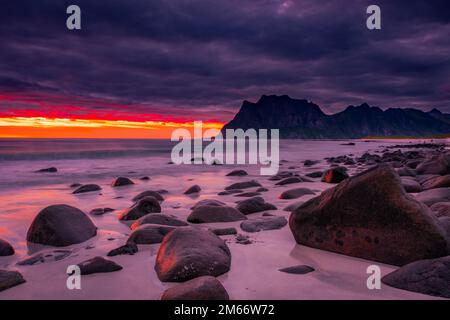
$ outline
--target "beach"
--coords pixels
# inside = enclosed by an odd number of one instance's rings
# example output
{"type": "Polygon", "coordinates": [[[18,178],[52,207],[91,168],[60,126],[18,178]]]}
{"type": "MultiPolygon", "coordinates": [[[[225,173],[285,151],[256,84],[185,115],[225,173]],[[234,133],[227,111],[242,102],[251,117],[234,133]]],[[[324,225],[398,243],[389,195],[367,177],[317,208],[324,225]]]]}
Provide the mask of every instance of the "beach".
{"type": "MultiPolygon", "coordinates": [[[[132,198],[141,192],[148,190],[167,190],[161,203],[161,213],[172,215],[185,222],[191,212],[190,208],[200,200],[215,199],[234,207],[237,201],[245,199],[234,194],[218,195],[227,186],[234,183],[255,180],[269,191],[260,192],[263,199],[277,207],[269,213],[289,219],[290,212],[283,210],[287,205],[300,201],[305,202],[334,185],[315,178],[292,185],[277,185],[266,176],[260,176],[259,165],[175,165],[170,163],[171,142],[142,140],[78,140],[32,140],[18,141],[10,139],[0,141],[0,199],[2,206],[0,213],[0,238],[9,242],[15,249],[15,255],[0,258],[0,269],[19,271],[27,282],[0,292],[0,299],[159,299],[163,292],[175,284],[160,281],[154,269],[156,257],[160,244],[139,245],[139,251],[133,255],[117,255],[109,258],[123,267],[119,272],[93,274],[82,277],[81,290],[69,290],[66,285],[67,267],[97,256],[105,256],[111,250],[123,245],[132,231],[129,223],[118,220],[119,213],[133,204],[132,198]],[[87,214],[97,227],[97,235],[84,242],[61,248],[29,244],[26,240],[27,231],[38,212],[49,205],[66,204],[78,208],[87,214]],[[304,187],[314,192],[295,199],[280,199],[280,194],[294,187],[304,187]],[[39,252],[50,252],[44,262],[31,265],[16,264],[39,252]],[[74,183],[99,185],[102,190],[74,195],[74,183]],[[119,176],[128,177],[134,184],[115,188],[111,187],[112,181],[119,176]],[[97,208],[111,208],[116,210],[99,216],[89,215],[90,211],[97,208]],[[184,191],[194,185],[201,186],[201,192],[185,196],[184,191]],[[226,176],[230,172],[237,169],[245,170],[249,176],[226,176]],[[35,172],[48,167],[56,167],[58,172],[35,172]],[[55,250],[65,250],[63,257],[55,258],[55,250]]],[[[230,271],[218,277],[232,299],[440,299],[435,297],[398,289],[382,284],[381,290],[369,290],[366,285],[368,265],[380,265],[382,275],[392,272],[398,267],[308,247],[297,244],[288,225],[279,229],[248,233],[239,228],[241,221],[197,224],[202,228],[216,228],[235,227],[239,234],[249,236],[250,244],[237,243],[235,235],[220,236],[226,241],[231,253],[230,271]],[[316,270],[303,276],[280,272],[279,269],[296,265],[308,265],[316,270]]],[[[385,148],[399,144],[419,143],[401,140],[280,140],[280,171],[290,171],[303,176],[316,171],[324,171],[331,166],[324,158],[345,155],[354,158],[361,157],[364,153],[381,154],[385,148]],[[304,166],[305,160],[318,160],[314,165],[304,166]]],[[[357,164],[347,166],[350,176],[367,168],[357,164]]],[[[250,214],[254,219],[262,216],[264,212],[250,214]]],[[[256,191],[256,187],[245,191],[256,191]]]]}

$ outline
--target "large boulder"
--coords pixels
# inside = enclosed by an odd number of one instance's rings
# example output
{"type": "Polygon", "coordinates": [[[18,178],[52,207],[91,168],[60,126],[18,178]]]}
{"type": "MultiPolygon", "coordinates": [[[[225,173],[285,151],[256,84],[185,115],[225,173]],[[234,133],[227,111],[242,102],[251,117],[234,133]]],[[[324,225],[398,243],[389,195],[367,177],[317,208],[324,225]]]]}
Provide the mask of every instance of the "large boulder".
{"type": "Polygon", "coordinates": [[[209,231],[191,227],[180,227],[166,235],[161,244],[156,258],[155,269],[160,280],[164,282],[183,282],[197,277],[206,275],[217,276],[229,271],[231,262],[231,254],[229,249],[225,242],[213,233],[209,231]]]}
{"type": "Polygon", "coordinates": [[[153,213],[161,213],[161,207],[157,199],[151,196],[148,196],[143,198],[129,208],[121,212],[119,219],[124,221],[131,220],[136,220],[148,214],[153,213]]]}
{"type": "Polygon", "coordinates": [[[424,181],[422,185],[424,190],[439,188],[450,187],[450,175],[447,175],[443,176],[438,176],[424,181]]]}
{"type": "Polygon", "coordinates": [[[20,273],[16,271],[0,270],[0,292],[18,285],[26,282],[20,273]]]}
{"type": "Polygon", "coordinates": [[[135,196],[135,197],[131,200],[135,202],[140,200],[148,196],[151,196],[155,198],[159,201],[164,201],[164,197],[159,193],[156,191],[150,190],[146,190],[148,191],[144,191],[135,196]]]}
{"type": "Polygon", "coordinates": [[[9,256],[14,255],[15,251],[13,247],[12,247],[10,243],[4,240],[0,239],[0,257],[3,256],[9,256]]]}
{"type": "Polygon", "coordinates": [[[439,297],[450,298],[450,256],[440,258],[417,261],[406,265],[387,275],[382,278],[382,282],[390,286],[400,289],[416,292],[439,297]]]}
{"type": "Polygon", "coordinates": [[[296,188],[294,189],[287,190],[282,193],[281,194],[279,198],[282,199],[295,199],[301,197],[305,195],[310,195],[315,193],[311,190],[306,188],[296,188]]]}
{"type": "Polygon", "coordinates": [[[189,224],[185,222],[176,218],[176,217],[170,215],[154,213],[155,214],[148,214],[140,218],[135,222],[131,225],[131,229],[133,230],[137,228],[142,225],[151,224],[163,225],[170,226],[186,226],[189,224]]]}
{"type": "Polygon", "coordinates": [[[388,165],[379,165],[342,182],[335,187],[325,191],[319,196],[308,201],[293,212],[290,217],[289,224],[296,241],[300,244],[316,248],[395,265],[403,265],[417,260],[440,257],[448,254],[448,246],[445,236],[444,230],[440,227],[428,208],[408,195],[403,188],[399,176],[388,165]]]}
{"type": "Polygon", "coordinates": [[[209,276],[203,276],[196,278],[174,286],[166,290],[162,295],[161,300],[229,300],[229,296],[227,292],[221,283],[215,277],[209,276]]]}
{"type": "Polygon", "coordinates": [[[286,218],[278,216],[264,216],[266,217],[261,217],[247,220],[242,222],[240,226],[243,231],[250,232],[257,232],[265,230],[271,230],[280,229],[287,225],[287,221],[286,218]]]}
{"type": "Polygon", "coordinates": [[[99,256],[90,259],[82,262],[78,264],[79,269],[80,267],[81,275],[87,275],[97,273],[105,273],[117,271],[124,269],[119,265],[113,261],[104,258],[99,256]]]}
{"type": "Polygon", "coordinates": [[[128,238],[127,243],[144,244],[150,244],[161,243],[165,235],[166,235],[171,231],[176,228],[171,226],[155,225],[150,225],[146,224],[148,225],[143,225],[135,229],[128,238]]]}
{"type": "Polygon", "coordinates": [[[417,166],[416,170],[417,174],[432,174],[443,175],[450,174],[450,154],[440,154],[433,157],[423,162],[417,166]]]}
{"type": "Polygon", "coordinates": [[[82,185],[77,188],[77,189],[72,192],[73,194],[77,194],[89,192],[97,191],[101,190],[101,187],[96,184],[85,184],[87,185],[82,185]]]}
{"type": "Polygon", "coordinates": [[[446,202],[450,201],[450,188],[438,188],[434,189],[431,189],[421,192],[416,195],[416,199],[419,201],[424,203],[428,206],[430,206],[436,203],[441,202],[446,202]]]}
{"type": "Polygon", "coordinates": [[[265,200],[261,197],[257,196],[249,199],[243,200],[238,202],[236,209],[240,211],[242,213],[246,215],[249,214],[263,211],[268,210],[276,210],[277,208],[272,204],[265,202],[265,200]]]}
{"type": "Polygon", "coordinates": [[[96,227],[87,215],[77,208],[67,205],[60,204],[47,207],[40,211],[33,221],[27,233],[27,242],[53,246],[66,246],[83,242],[95,236],[97,232],[97,228],[96,227]]]}
{"type": "Polygon", "coordinates": [[[188,217],[186,221],[193,223],[201,223],[224,222],[230,222],[243,220],[247,219],[246,216],[236,209],[228,206],[203,205],[201,206],[196,206],[195,208],[188,217]]]}

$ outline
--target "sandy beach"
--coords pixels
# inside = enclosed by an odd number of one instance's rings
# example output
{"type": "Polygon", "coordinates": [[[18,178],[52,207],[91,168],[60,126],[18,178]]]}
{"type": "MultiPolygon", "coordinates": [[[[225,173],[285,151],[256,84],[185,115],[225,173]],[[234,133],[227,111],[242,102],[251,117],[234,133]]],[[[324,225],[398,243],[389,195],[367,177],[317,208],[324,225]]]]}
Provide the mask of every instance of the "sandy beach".
{"type": "MultiPolygon", "coordinates": [[[[225,175],[238,167],[226,165],[215,166],[201,165],[187,165],[175,166],[168,163],[170,155],[162,153],[155,156],[104,159],[16,161],[3,161],[0,174],[6,178],[1,185],[0,199],[3,205],[0,215],[0,237],[11,243],[15,250],[14,256],[0,257],[0,268],[19,271],[27,281],[23,284],[0,292],[0,299],[160,299],[163,291],[175,284],[160,282],[154,269],[155,261],[160,244],[139,245],[139,252],[133,255],[120,255],[109,258],[123,267],[121,271],[82,276],[82,290],[67,290],[67,266],[98,256],[105,256],[111,250],[124,244],[131,233],[130,223],[118,221],[119,212],[133,204],[131,199],[140,192],[147,190],[168,190],[161,205],[163,214],[172,215],[185,222],[194,204],[203,199],[217,199],[231,206],[243,199],[234,195],[218,195],[226,186],[236,182],[255,180],[269,190],[260,196],[278,208],[269,212],[274,215],[289,218],[290,212],[282,210],[289,204],[306,201],[333,186],[318,179],[293,185],[277,186],[265,176],[260,176],[257,166],[238,166],[248,172],[249,176],[239,177],[225,175]],[[89,215],[98,229],[96,236],[82,243],[60,248],[29,244],[26,240],[26,233],[36,214],[45,207],[54,204],[69,204],[87,213],[96,208],[112,208],[117,210],[100,216],[89,215]],[[293,200],[279,199],[280,194],[294,186],[307,188],[315,192],[293,200]],[[70,185],[75,182],[99,184],[103,190],[82,194],[72,194],[73,190],[70,185]],[[16,265],[37,252],[45,252],[45,262],[32,265],[16,265]],[[127,176],[136,184],[117,188],[110,187],[111,181],[118,176],[127,176]],[[58,168],[58,173],[36,173],[31,171],[53,165],[58,168]],[[193,185],[201,186],[201,192],[194,195],[183,195],[184,190],[193,185]],[[21,174],[25,177],[33,177],[29,186],[21,186],[21,174]],[[8,177],[19,181],[19,187],[6,184],[8,177]],[[63,257],[55,259],[55,250],[64,250],[63,257]],[[138,180],[143,176],[151,176],[149,181],[138,180]]],[[[366,285],[368,265],[379,264],[383,275],[393,272],[397,267],[311,248],[296,244],[288,225],[280,229],[248,233],[240,229],[240,221],[197,224],[201,228],[215,228],[236,227],[238,233],[249,236],[250,244],[237,244],[235,235],[222,236],[231,251],[231,266],[230,271],[218,277],[232,299],[437,299],[429,296],[393,288],[383,284],[381,290],[369,290],[366,285]],[[303,275],[282,273],[278,269],[296,265],[309,265],[316,271],[303,275]]],[[[344,155],[360,156],[367,151],[378,152],[387,146],[395,144],[399,141],[355,141],[355,145],[343,145],[344,141],[283,141],[281,151],[282,164],[279,171],[291,171],[303,175],[328,168],[325,157],[344,155]],[[307,159],[320,161],[315,165],[307,167],[302,163],[307,159]]],[[[350,175],[362,169],[355,165],[348,168],[350,175]]],[[[263,212],[249,215],[253,218],[262,216],[263,212]]],[[[245,191],[254,191],[254,187],[245,191]]]]}

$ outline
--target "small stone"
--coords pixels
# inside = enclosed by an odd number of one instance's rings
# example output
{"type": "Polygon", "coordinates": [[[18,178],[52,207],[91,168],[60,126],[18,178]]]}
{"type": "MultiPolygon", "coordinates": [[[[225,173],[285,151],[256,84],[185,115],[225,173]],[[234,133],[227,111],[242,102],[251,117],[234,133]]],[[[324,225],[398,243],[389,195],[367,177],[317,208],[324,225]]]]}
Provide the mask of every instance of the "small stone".
{"type": "Polygon", "coordinates": [[[124,269],[119,265],[113,261],[106,259],[102,257],[98,256],[80,263],[81,264],[78,264],[79,269],[80,267],[81,275],[87,275],[97,273],[104,273],[118,271],[124,269]]]}
{"type": "Polygon", "coordinates": [[[118,187],[122,186],[133,185],[134,183],[132,180],[126,177],[118,177],[112,182],[111,186],[114,187],[118,187]]]}
{"type": "Polygon", "coordinates": [[[279,271],[291,274],[306,274],[315,271],[315,269],[309,266],[305,265],[296,265],[298,266],[293,266],[280,269],[279,270],[279,271]]]}
{"type": "Polygon", "coordinates": [[[8,289],[26,282],[23,277],[19,272],[15,271],[0,270],[0,292],[8,289]]]}

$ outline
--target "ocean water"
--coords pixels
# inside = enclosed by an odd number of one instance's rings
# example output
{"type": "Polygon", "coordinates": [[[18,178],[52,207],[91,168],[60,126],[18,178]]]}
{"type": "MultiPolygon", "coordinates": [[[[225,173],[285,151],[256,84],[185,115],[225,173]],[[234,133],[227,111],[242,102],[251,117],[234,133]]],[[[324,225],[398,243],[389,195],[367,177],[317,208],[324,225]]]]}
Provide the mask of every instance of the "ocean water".
{"type": "MultiPolygon", "coordinates": [[[[218,170],[217,166],[199,165],[184,165],[178,166],[170,164],[171,158],[171,150],[176,143],[169,140],[73,139],[0,139],[0,193],[20,189],[59,184],[86,183],[104,183],[118,176],[127,176],[131,178],[138,178],[144,176],[164,175],[173,176],[182,173],[214,172],[218,170]],[[49,167],[57,167],[58,173],[39,173],[35,171],[49,167]]],[[[374,150],[382,146],[409,142],[402,140],[355,141],[356,146],[346,146],[341,144],[348,141],[336,140],[280,140],[280,159],[294,159],[299,162],[308,159],[321,159],[325,157],[349,154],[359,155],[367,151],[374,150]]],[[[257,172],[262,165],[248,165],[248,170],[257,172]]],[[[223,167],[238,167],[232,165],[220,166],[223,167]]],[[[193,157],[202,157],[194,153],[193,157]]]]}

